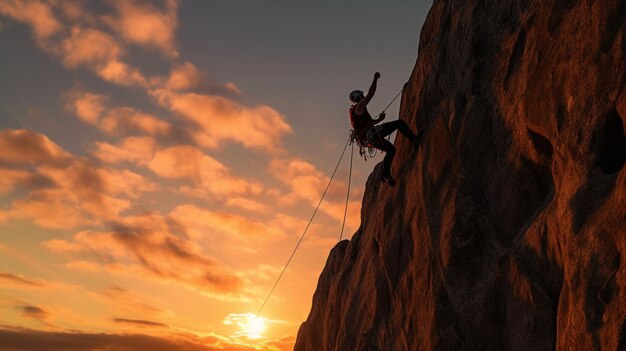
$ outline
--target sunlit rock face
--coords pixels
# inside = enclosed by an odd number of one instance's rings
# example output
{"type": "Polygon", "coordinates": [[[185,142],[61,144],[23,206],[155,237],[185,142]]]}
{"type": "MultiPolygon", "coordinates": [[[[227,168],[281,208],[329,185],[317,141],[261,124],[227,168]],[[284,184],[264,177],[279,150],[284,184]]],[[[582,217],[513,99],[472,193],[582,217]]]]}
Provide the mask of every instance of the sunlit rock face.
{"type": "Polygon", "coordinates": [[[380,167],[376,168],[368,180],[363,201],[361,227],[350,241],[342,241],[332,250],[318,284],[309,317],[299,330],[295,350],[626,350],[626,187],[624,123],[626,119],[626,0],[581,1],[573,0],[461,1],[435,0],[421,33],[417,63],[404,92],[401,115],[415,129],[426,131],[419,151],[413,151],[406,140],[398,136],[393,172],[399,182],[392,188],[379,182],[380,167]]]}

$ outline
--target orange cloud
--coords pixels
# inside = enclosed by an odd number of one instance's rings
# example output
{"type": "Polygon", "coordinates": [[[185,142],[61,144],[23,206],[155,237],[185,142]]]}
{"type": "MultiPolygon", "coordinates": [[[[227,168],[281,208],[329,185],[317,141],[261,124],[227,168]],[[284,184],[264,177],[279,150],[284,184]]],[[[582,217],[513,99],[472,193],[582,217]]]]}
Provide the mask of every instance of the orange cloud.
{"type": "MultiPolygon", "coordinates": [[[[165,280],[179,282],[198,288],[221,294],[236,294],[241,287],[241,280],[235,275],[230,273],[215,260],[202,254],[200,246],[191,241],[180,237],[168,231],[153,231],[151,223],[146,223],[146,218],[138,217],[126,217],[124,221],[112,225],[114,230],[106,232],[82,231],[74,235],[72,241],[64,242],[57,240],[45,243],[46,247],[58,252],[66,248],[66,253],[76,253],[76,244],[85,253],[94,253],[98,257],[108,257],[109,262],[116,262],[124,266],[129,261],[140,264],[144,272],[165,280]]],[[[79,268],[85,268],[85,264],[80,264],[79,268]]],[[[87,266],[88,269],[96,268],[87,266]]]]}
{"type": "MultiPolygon", "coordinates": [[[[68,252],[78,252],[82,251],[82,247],[80,245],[62,240],[55,239],[47,242],[44,242],[44,246],[51,251],[59,253],[68,252]],[[79,248],[74,251],[74,247],[79,248]],[[54,244],[53,241],[58,241],[54,244]]],[[[95,273],[99,271],[101,267],[101,265],[97,263],[86,261],[79,260],[77,261],[72,261],[64,264],[63,266],[70,269],[84,272],[95,273]]]]}
{"type": "Polygon", "coordinates": [[[122,107],[113,109],[107,113],[99,127],[108,133],[114,135],[138,133],[155,136],[158,135],[166,135],[172,132],[173,127],[169,122],[162,120],[148,114],[140,112],[132,108],[126,107],[122,107]]]}
{"type": "Polygon", "coordinates": [[[129,86],[139,86],[146,85],[146,79],[139,70],[121,61],[108,61],[104,66],[97,67],[96,72],[100,77],[106,81],[120,85],[129,86]]]}
{"type": "Polygon", "coordinates": [[[30,194],[24,199],[14,201],[11,205],[11,209],[7,214],[7,218],[16,219],[29,219],[41,227],[55,229],[68,229],[83,225],[96,224],[86,216],[84,212],[77,208],[78,203],[70,201],[67,197],[65,192],[57,190],[48,190],[39,190],[30,194]]]}
{"type": "Polygon", "coordinates": [[[0,161],[15,164],[51,164],[60,165],[70,160],[71,155],[44,135],[26,130],[17,130],[5,129],[0,131],[0,161]]]}
{"type": "Polygon", "coordinates": [[[80,119],[96,127],[109,135],[117,136],[136,135],[145,135],[162,139],[166,142],[175,141],[189,141],[191,140],[184,128],[188,126],[178,127],[173,125],[169,122],[130,107],[122,107],[108,108],[107,103],[108,97],[86,91],[76,89],[64,93],[63,97],[65,101],[65,108],[74,114],[80,119]]]}
{"type": "Polygon", "coordinates": [[[0,168],[0,196],[11,192],[18,188],[31,188],[39,186],[43,186],[48,183],[48,179],[35,175],[28,171],[18,169],[0,168]]]}
{"type": "MultiPolygon", "coordinates": [[[[141,193],[154,190],[156,186],[140,175],[127,170],[116,170],[103,168],[87,159],[73,156],[41,134],[23,130],[2,130],[0,134],[0,160],[12,167],[29,166],[30,178],[25,184],[32,186],[38,185],[42,188],[35,189],[24,198],[13,201],[10,210],[6,211],[3,216],[8,218],[31,219],[40,226],[52,228],[72,228],[80,225],[91,224],[116,217],[131,206],[129,199],[137,198],[141,193]]],[[[20,171],[14,171],[11,182],[4,187],[12,186],[26,175],[20,171]]]]}
{"type": "Polygon", "coordinates": [[[188,122],[197,126],[192,135],[196,143],[204,147],[215,148],[225,141],[236,141],[249,148],[258,149],[275,153],[281,151],[281,137],[293,131],[282,115],[270,107],[262,105],[252,108],[247,107],[224,97],[218,96],[194,93],[177,93],[164,89],[152,90],[153,95],[163,104],[188,122]]]}
{"type": "Polygon", "coordinates": [[[32,0],[5,0],[0,3],[0,13],[15,20],[29,24],[33,29],[36,39],[40,41],[47,39],[62,30],[63,26],[54,15],[51,7],[47,2],[32,0]]]}
{"type": "Polygon", "coordinates": [[[118,286],[111,286],[103,291],[102,293],[97,295],[98,296],[113,304],[117,312],[124,313],[138,313],[143,316],[161,315],[170,312],[156,306],[148,302],[147,303],[148,298],[144,296],[139,296],[125,289],[118,286]]]}
{"type": "Polygon", "coordinates": [[[191,146],[178,146],[156,151],[153,159],[149,162],[148,167],[159,176],[172,179],[188,179],[201,187],[197,189],[188,187],[180,190],[189,193],[194,193],[204,196],[211,194],[217,195],[248,194],[248,193],[257,194],[262,191],[262,186],[259,182],[237,178],[231,175],[227,167],[216,160],[205,154],[200,150],[191,146]]]}
{"type": "Polygon", "coordinates": [[[307,200],[308,202],[317,204],[328,181],[328,179],[311,164],[303,160],[296,158],[290,159],[275,159],[270,162],[269,167],[269,171],[279,180],[290,187],[292,193],[285,196],[289,203],[291,197],[294,197],[307,200]]]}
{"type": "MultiPolygon", "coordinates": [[[[121,59],[125,54],[125,50],[121,43],[111,35],[97,28],[97,19],[104,17],[91,15],[81,3],[67,1],[59,2],[55,1],[49,2],[34,0],[7,0],[0,3],[0,13],[17,21],[25,23],[31,26],[40,48],[60,58],[66,67],[73,69],[84,67],[95,73],[106,81],[119,85],[132,86],[147,86],[147,80],[138,69],[127,64],[121,59]],[[55,10],[65,15],[65,19],[71,22],[84,22],[80,25],[61,22],[54,14],[55,10]]],[[[169,0],[167,18],[174,23],[171,32],[170,38],[163,40],[163,35],[169,31],[159,31],[153,29],[159,27],[153,12],[142,14],[142,10],[150,10],[148,6],[135,6],[126,1],[119,1],[113,4],[126,10],[123,14],[130,13],[130,16],[123,15],[120,20],[122,24],[114,26],[122,31],[122,37],[147,44],[171,42],[176,21],[176,2],[169,0]],[[134,20],[138,21],[131,31],[127,30],[130,23],[134,20]],[[150,23],[157,23],[156,27],[150,23]]],[[[105,22],[113,22],[105,18],[105,22]]]]}
{"type": "Polygon", "coordinates": [[[21,312],[23,317],[31,318],[36,320],[45,321],[50,315],[50,313],[44,309],[40,307],[31,305],[22,305],[16,307],[19,308],[21,312]]]}
{"type": "Polygon", "coordinates": [[[203,92],[208,94],[229,97],[234,97],[239,96],[241,92],[234,83],[219,84],[210,82],[206,73],[202,72],[193,64],[189,62],[185,62],[185,63],[175,66],[172,70],[168,79],[164,86],[166,90],[177,91],[175,92],[188,91],[203,92]]]}
{"type": "Polygon", "coordinates": [[[6,284],[19,287],[32,288],[44,288],[48,286],[48,284],[46,281],[39,279],[35,279],[29,278],[19,275],[4,272],[0,272],[0,281],[3,281],[3,284],[6,284]]]}
{"type": "Polygon", "coordinates": [[[103,79],[121,85],[146,85],[146,79],[137,69],[133,68],[120,60],[125,52],[122,46],[110,35],[100,30],[89,28],[74,27],[71,31],[71,35],[63,40],[62,47],[60,54],[65,65],[70,68],[85,67],[93,71],[103,79]]]}
{"type": "Polygon", "coordinates": [[[121,140],[116,146],[105,142],[96,142],[94,153],[93,151],[94,156],[103,161],[109,163],[118,163],[123,161],[130,162],[140,165],[147,165],[154,157],[156,147],[156,143],[154,139],[150,137],[128,137],[121,140]]]}
{"type": "Polygon", "coordinates": [[[140,319],[117,318],[113,318],[113,322],[137,327],[146,327],[155,328],[153,327],[162,328],[169,328],[169,326],[163,323],[152,321],[140,319]]]}
{"type": "Polygon", "coordinates": [[[174,41],[178,22],[177,17],[178,1],[172,0],[167,0],[164,2],[165,8],[163,12],[152,4],[154,3],[143,1],[115,0],[111,2],[117,13],[116,17],[110,16],[105,18],[105,22],[112,28],[119,33],[124,40],[139,45],[157,48],[165,55],[169,57],[177,57],[178,55],[174,41]]]}
{"type": "Polygon", "coordinates": [[[30,290],[41,290],[46,291],[65,290],[69,291],[74,289],[77,287],[55,282],[51,282],[43,279],[24,276],[25,275],[16,274],[5,272],[0,272],[0,281],[2,286],[6,287],[30,290]]]}
{"type": "Polygon", "coordinates": [[[83,91],[76,90],[65,93],[66,109],[72,112],[83,121],[93,125],[97,125],[99,119],[105,108],[107,98],[105,96],[83,91]]]}
{"type": "Polygon", "coordinates": [[[108,62],[117,61],[124,51],[120,44],[110,35],[97,29],[74,27],[71,31],[71,35],[63,41],[63,63],[70,68],[76,68],[82,65],[90,67],[94,66],[101,67],[105,66],[108,62]]]}
{"type": "MultiPolygon", "coordinates": [[[[298,199],[304,200],[316,207],[319,202],[324,190],[328,184],[329,178],[316,169],[316,167],[308,162],[297,158],[289,159],[275,159],[270,162],[269,171],[278,179],[290,188],[291,192],[283,195],[279,195],[279,201],[283,204],[291,204],[298,199]]],[[[342,221],[344,216],[345,206],[345,199],[347,188],[347,184],[335,178],[331,184],[322,204],[319,209],[332,218],[338,221],[342,221]]],[[[360,209],[361,203],[358,197],[359,191],[353,191],[348,206],[348,211],[346,219],[347,232],[355,230],[360,221],[360,209]]]]}
{"type": "MultiPolygon", "coordinates": [[[[128,198],[135,198],[141,193],[153,190],[155,186],[140,175],[126,170],[111,170],[100,167],[85,159],[75,159],[70,166],[65,168],[47,167],[39,167],[38,171],[43,175],[53,180],[56,185],[56,189],[38,192],[40,203],[65,203],[69,208],[78,209],[96,220],[105,220],[117,217],[123,211],[131,207],[128,198]]],[[[27,211],[28,205],[21,212],[27,211]]]]}
{"type": "Polygon", "coordinates": [[[157,174],[166,178],[185,178],[193,181],[197,183],[202,183],[212,180],[217,179],[221,176],[226,174],[227,169],[224,165],[205,154],[200,150],[191,146],[177,146],[161,150],[159,150],[149,164],[149,168],[157,174]]]}
{"type": "Polygon", "coordinates": [[[226,203],[227,206],[234,207],[246,210],[251,212],[262,213],[269,213],[270,207],[257,201],[242,197],[234,197],[228,199],[226,203]]]}
{"type": "Polygon", "coordinates": [[[175,208],[170,215],[174,219],[186,227],[191,238],[200,238],[204,236],[208,233],[213,235],[217,233],[236,238],[266,240],[274,236],[284,234],[280,228],[270,224],[240,216],[224,212],[206,210],[193,205],[180,205],[175,208]]]}
{"type": "Polygon", "coordinates": [[[167,83],[168,88],[176,91],[185,90],[190,90],[196,88],[202,84],[204,79],[202,72],[200,72],[196,66],[189,62],[185,62],[185,63],[176,67],[171,71],[170,76],[167,83]]]}

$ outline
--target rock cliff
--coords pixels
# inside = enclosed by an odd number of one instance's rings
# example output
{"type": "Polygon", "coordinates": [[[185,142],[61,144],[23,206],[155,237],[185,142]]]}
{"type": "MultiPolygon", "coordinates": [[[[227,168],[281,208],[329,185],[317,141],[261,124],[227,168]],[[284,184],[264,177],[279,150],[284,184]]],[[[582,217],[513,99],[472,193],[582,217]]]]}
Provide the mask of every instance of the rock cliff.
{"type": "Polygon", "coordinates": [[[626,0],[534,0],[483,1],[435,0],[421,32],[417,62],[404,91],[401,115],[413,129],[424,130],[424,139],[418,151],[413,151],[406,140],[398,136],[393,171],[399,183],[393,188],[379,182],[379,165],[369,178],[363,200],[361,225],[351,241],[342,241],[332,250],[319,280],[310,315],[299,331],[295,350],[626,350],[626,141],[623,127],[626,120],[626,0]]]}

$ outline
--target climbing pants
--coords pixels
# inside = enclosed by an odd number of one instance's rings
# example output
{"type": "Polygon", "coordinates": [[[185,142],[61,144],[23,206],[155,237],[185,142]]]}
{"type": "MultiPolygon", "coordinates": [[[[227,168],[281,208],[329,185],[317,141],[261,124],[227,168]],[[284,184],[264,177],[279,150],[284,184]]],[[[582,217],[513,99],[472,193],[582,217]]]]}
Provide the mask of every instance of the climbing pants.
{"type": "Polygon", "coordinates": [[[383,162],[383,175],[390,175],[391,166],[396,150],[392,143],[384,138],[397,130],[405,137],[409,139],[413,143],[417,141],[417,137],[403,120],[394,120],[396,121],[387,122],[380,125],[379,133],[380,137],[375,146],[386,153],[383,162]]]}

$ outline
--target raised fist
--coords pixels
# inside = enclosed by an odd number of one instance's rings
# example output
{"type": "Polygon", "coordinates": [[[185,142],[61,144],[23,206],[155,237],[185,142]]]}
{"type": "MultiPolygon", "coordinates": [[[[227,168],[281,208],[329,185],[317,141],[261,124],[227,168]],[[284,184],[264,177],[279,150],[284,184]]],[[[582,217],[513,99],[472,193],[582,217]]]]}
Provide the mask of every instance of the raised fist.
{"type": "Polygon", "coordinates": [[[377,72],[374,74],[374,78],[377,79],[381,78],[379,77],[381,76],[379,72],[377,72]]]}

